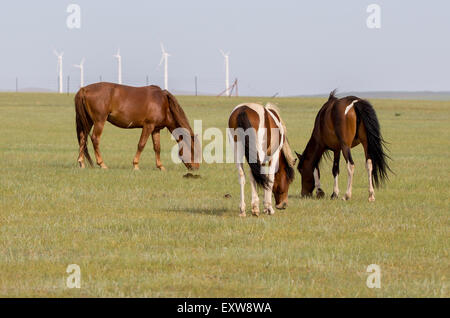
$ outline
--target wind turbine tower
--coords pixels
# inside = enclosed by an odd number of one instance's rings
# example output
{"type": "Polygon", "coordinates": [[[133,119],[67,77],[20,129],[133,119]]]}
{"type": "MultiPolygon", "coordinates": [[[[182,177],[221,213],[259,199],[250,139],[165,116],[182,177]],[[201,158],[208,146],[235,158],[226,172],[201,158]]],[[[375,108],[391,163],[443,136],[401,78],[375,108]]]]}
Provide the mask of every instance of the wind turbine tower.
{"type": "Polygon", "coordinates": [[[226,96],[230,96],[229,76],[229,57],[230,53],[229,52],[225,53],[221,50],[220,51],[224,57],[225,61],[225,82],[226,96]]]}
{"type": "Polygon", "coordinates": [[[80,63],[79,65],[75,64],[73,66],[80,69],[80,88],[83,87],[84,87],[84,63],[85,59],[83,58],[80,63]]]}
{"type": "Polygon", "coordinates": [[[171,55],[166,52],[162,43],[161,42],[162,57],[161,55],[160,65],[164,62],[164,89],[167,90],[168,90],[168,57],[171,55]]]}
{"type": "Polygon", "coordinates": [[[118,84],[122,84],[122,58],[120,54],[120,49],[118,49],[117,54],[113,55],[118,61],[118,84]]]}
{"type": "Polygon", "coordinates": [[[63,52],[59,53],[55,50],[54,49],[54,53],[57,57],[58,61],[57,67],[58,77],[58,91],[59,93],[63,93],[63,75],[62,62],[63,52]]]}

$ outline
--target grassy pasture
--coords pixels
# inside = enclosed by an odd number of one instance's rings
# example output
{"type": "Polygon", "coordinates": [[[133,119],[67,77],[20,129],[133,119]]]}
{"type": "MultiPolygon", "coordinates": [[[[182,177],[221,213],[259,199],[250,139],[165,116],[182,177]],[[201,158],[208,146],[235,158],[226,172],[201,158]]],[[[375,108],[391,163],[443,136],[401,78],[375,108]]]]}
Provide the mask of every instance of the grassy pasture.
{"type": "MultiPolygon", "coordinates": [[[[201,179],[184,179],[185,167],[170,162],[170,151],[174,143],[166,130],[162,132],[162,159],[167,171],[162,173],[155,168],[151,139],[141,157],[140,172],[132,171],[132,162],[141,130],[123,130],[107,124],[102,136],[101,151],[109,170],[76,168],[77,143],[75,134],[73,96],[50,94],[24,94],[0,93],[0,296],[89,297],[132,296],[149,297],[449,297],[450,178],[450,106],[448,102],[426,101],[372,100],[394,160],[391,165],[396,174],[385,187],[376,191],[376,203],[367,203],[367,184],[363,152],[360,146],[352,150],[356,166],[352,201],[329,201],[332,188],[331,161],[322,163],[322,184],[327,196],[324,200],[300,199],[300,177],[298,173],[290,191],[289,208],[272,216],[238,218],[239,185],[234,164],[203,164],[200,169],[201,179]],[[81,267],[81,289],[66,289],[66,266],[74,263],[81,267]],[[370,289],[366,287],[367,266],[374,263],[381,266],[381,289],[370,289]],[[232,195],[231,200],[223,197],[228,193],[232,195]]],[[[325,100],[318,98],[275,98],[288,127],[292,149],[302,151],[310,135],[315,115],[325,100]]],[[[224,131],[229,113],[236,104],[245,101],[266,102],[267,98],[227,98],[178,96],[192,124],[194,119],[203,119],[203,128],[218,127],[224,131]]],[[[344,193],[347,180],[344,163],[341,159],[340,190],[344,193]]],[[[250,187],[247,181],[247,207],[250,208],[250,187]]]]}

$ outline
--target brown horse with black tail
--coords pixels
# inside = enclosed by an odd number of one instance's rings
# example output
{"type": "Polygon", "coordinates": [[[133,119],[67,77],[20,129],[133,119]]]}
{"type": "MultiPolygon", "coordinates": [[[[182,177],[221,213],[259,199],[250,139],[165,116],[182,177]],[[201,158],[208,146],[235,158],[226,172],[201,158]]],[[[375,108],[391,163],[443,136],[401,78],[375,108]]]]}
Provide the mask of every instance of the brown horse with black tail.
{"type": "Polygon", "coordinates": [[[185,132],[175,136],[179,146],[179,155],[188,169],[199,169],[199,162],[196,158],[199,154],[199,144],[195,137],[184,112],[176,99],[171,93],[156,86],[134,87],[102,82],[82,87],[75,96],[76,126],[79,148],[78,162],[81,168],[85,167],[84,161],[85,157],[92,166],[92,160],[89,155],[87,146],[88,136],[90,135],[95,152],[97,164],[102,168],[107,168],[101,156],[99,147],[101,135],[106,121],[118,127],[127,129],[136,128],[143,128],[138,145],[136,154],[133,161],[134,169],[139,169],[139,159],[142,152],[150,135],[152,136],[157,168],[165,170],[160,160],[160,130],[167,127],[172,134],[179,127],[185,132]],[[93,126],[92,135],[89,134],[93,126]]]}
{"type": "Polygon", "coordinates": [[[351,153],[351,149],[361,143],[364,148],[369,187],[369,201],[375,200],[373,183],[377,187],[388,178],[387,173],[390,169],[387,162],[388,156],[385,150],[385,142],[381,135],[379,122],[375,110],[369,102],[354,96],[349,96],[339,99],[335,97],[335,90],[329,96],[328,100],[322,107],[316,117],[312,135],[302,155],[296,153],[299,160],[298,169],[302,177],[302,196],[311,196],[314,189],[317,188],[317,197],[323,197],[324,193],[320,184],[320,178],[319,163],[324,153],[329,150],[334,151],[334,159],[332,171],[334,178],[334,188],[331,198],[337,198],[339,194],[338,181],[340,155],[341,151],[347,163],[348,179],[347,190],[343,199],[348,201],[352,195],[352,183],[354,171],[354,163],[351,153]]]}

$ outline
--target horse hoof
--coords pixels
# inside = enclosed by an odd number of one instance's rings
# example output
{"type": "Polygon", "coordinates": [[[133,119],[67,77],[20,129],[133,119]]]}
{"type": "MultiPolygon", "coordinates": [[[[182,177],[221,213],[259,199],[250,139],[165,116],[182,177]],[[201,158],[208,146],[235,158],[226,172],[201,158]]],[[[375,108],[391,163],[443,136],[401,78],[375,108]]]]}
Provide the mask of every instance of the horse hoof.
{"type": "Polygon", "coordinates": [[[134,166],[134,171],[139,171],[140,170],[138,166],[134,166]]]}
{"type": "Polygon", "coordinates": [[[281,204],[277,205],[276,206],[277,209],[282,210],[286,209],[288,205],[286,202],[282,202],[281,204]]]}
{"type": "Polygon", "coordinates": [[[252,205],[252,215],[255,216],[259,216],[260,212],[259,207],[258,205],[254,205],[253,207],[252,205]]]}
{"type": "Polygon", "coordinates": [[[82,169],[86,168],[85,167],[85,164],[82,162],[77,162],[79,163],[79,167],[82,169]]]}
{"type": "Polygon", "coordinates": [[[265,214],[270,215],[274,215],[275,213],[275,212],[272,207],[265,209],[264,212],[265,214]]]}
{"type": "Polygon", "coordinates": [[[369,196],[368,201],[369,202],[374,202],[375,201],[375,197],[373,196],[369,196]]]}
{"type": "Polygon", "coordinates": [[[239,217],[245,218],[246,217],[246,213],[245,212],[241,212],[239,215],[239,217]]]}
{"type": "Polygon", "coordinates": [[[350,196],[347,194],[346,193],[342,199],[345,201],[346,201],[350,200],[351,196],[350,196]]]}
{"type": "Polygon", "coordinates": [[[102,164],[101,169],[107,170],[109,168],[105,165],[103,165],[102,164]]]}
{"type": "Polygon", "coordinates": [[[159,170],[164,172],[165,171],[166,171],[165,167],[161,166],[157,168],[159,169],[159,170]]]}
{"type": "Polygon", "coordinates": [[[319,199],[324,198],[325,194],[325,192],[321,189],[319,188],[317,191],[316,195],[317,199],[319,199]]]}
{"type": "Polygon", "coordinates": [[[334,191],[331,196],[331,199],[337,199],[338,197],[338,193],[337,195],[334,191]]]}

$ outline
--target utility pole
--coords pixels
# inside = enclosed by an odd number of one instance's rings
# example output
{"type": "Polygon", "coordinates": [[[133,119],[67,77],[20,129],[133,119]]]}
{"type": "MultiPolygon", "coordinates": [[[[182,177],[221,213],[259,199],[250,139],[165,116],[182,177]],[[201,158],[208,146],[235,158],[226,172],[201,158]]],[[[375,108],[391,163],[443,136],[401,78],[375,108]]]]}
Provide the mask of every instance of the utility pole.
{"type": "Polygon", "coordinates": [[[16,94],[18,91],[18,77],[16,77],[16,94]]]}
{"type": "Polygon", "coordinates": [[[146,86],[149,86],[149,77],[147,74],[146,79],[146,86]]]}
{"type": "Polygon", "coordinates": [[[198,96],[197,86],[198,88],[197,83],[197,76],[195,76],[195,96],[198,96]]]}
{"type": "Polygon", "coordinates": [[[69,95],[70,89],[70,76],[67,76],[67,95],[69,95]]]}

